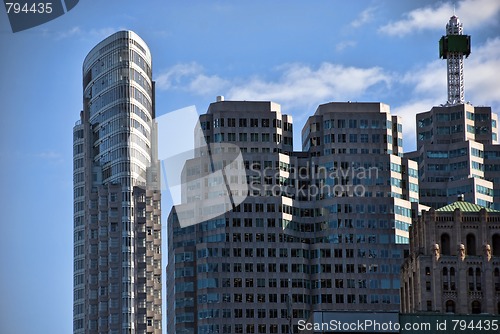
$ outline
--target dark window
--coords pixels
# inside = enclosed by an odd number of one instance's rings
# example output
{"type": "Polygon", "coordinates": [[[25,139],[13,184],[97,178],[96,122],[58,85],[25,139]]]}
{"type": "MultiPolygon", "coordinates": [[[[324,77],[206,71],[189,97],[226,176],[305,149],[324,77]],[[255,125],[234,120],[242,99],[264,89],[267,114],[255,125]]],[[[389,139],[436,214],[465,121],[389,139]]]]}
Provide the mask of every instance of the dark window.
{"type": "Polygon", "coordinates": [[[480,314],[481,312],[481,303],[478,301],[473,301],[471,305],[471,308],[472,314],[480,314]]]}
{"type": "Polygon", "coordinates": [[[450,268],[450,288],[453,292],[454,291],[456,290],[455,279],[455,270],[452,266],[452,268],[450,268]]]}
{"type": "Polygon", "coordinates": [[[481,286],[481,270],[478,268],[476,268],[475,276],[476,290],[477,291],[481,291],[482,287],[481,286]]]}
{"type": "Polygon", "coordinates": [[[451,300],[448,300],[446,303],[446,313],[455,313],[455,302],[451,300]]]}
{"type": "Polygon", "coordinates": [[[448,269],[449,268],[444,267],[442,273],[442,278],[443,290],[449,290],[448,270],[448,269]]]}
{"type": "Polygon", "coordinates": [[[441,251],[443,255],[451,255],[451,253],[450,248],[451,250],[450,243],[450,238],[448,234],[445,233],[441,235],[441,251]]]}
{"type": "Polygon", "coordinates": [[[492,250],[493,256],[500,256],[500,235],[498,234],[494,234],[492,238],[492,250]]]}
{"type": "Polygon", "coordinates": [[[474,291],[474,272],[473,268],[469,268],[468,271],[468,283],[469,291],[474,291]]]}
{"type": "Polygon", "coordinates": [[[476,252],[476,239],[474,234],[471,233],[467,235],[466,240],[466,247],[467,255],[477,255],[476,252]]]}

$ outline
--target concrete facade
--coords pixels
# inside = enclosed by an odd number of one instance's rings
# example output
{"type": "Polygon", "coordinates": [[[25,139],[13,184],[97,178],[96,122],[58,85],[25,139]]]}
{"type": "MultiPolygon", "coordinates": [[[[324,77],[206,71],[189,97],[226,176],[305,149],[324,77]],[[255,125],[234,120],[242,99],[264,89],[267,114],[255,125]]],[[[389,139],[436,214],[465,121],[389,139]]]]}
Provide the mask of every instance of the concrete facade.
{"type": "Polygon", "coordinates": [[[421,216],[410,228],[410,256],[406,259],[402,271],[401,279],[404,283],[401,288],[401,313],[420,313],[425,312],[467,314],[500,314],[500,212],[485,208],[461,200],[442,208],[424,211],[421,216]]]}

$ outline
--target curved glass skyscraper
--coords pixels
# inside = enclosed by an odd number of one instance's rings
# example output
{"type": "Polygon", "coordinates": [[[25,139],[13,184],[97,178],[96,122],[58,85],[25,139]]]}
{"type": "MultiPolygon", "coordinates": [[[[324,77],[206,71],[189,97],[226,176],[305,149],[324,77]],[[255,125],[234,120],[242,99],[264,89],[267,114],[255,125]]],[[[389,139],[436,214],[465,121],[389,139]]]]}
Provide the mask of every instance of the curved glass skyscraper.
{"type": "Polygon", "coordinates": [[[74,333],[161,333],[161,251],[160,198],[157,153],[151,54],[145,42],[132,31],[120,31],[108,37],[90,51],[83,63],[83,112],[73,131],[74,137],[74,333]]]}

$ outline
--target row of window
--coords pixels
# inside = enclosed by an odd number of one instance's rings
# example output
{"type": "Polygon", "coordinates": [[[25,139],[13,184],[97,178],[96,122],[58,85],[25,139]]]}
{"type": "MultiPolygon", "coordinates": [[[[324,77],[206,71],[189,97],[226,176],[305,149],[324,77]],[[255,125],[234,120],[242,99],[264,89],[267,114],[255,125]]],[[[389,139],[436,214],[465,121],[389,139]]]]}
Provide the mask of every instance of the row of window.
{"type": "MultiPolygon", "coordinates": [[[[254,267],[257,272],[276,272],[277,264],[268,265],[266,271],[266,265],[262,263],[249,264],[235,263],[232,266],[231,263],[205,263],[197,265],[197,273],[212,272],[243,272],[243,268],[247,272],[254,272],[254,267]]],[[[330,273],[334,272],[339,273],[344,273],[344,268],[342,264],[317,264],[313,265],[299,264],[291,264],[291,272],[299,272],[311,274],[322,273],[330,273]]],[[[357,258],[390,258],[390,253],[388,250],[358,249],[357,254],[357,258]]],[[[174,275],[176,278],[183,277],[193,277],[195,273],[193,266],[188,266],[175,269],[174,275]]],[[[354,264],[345,264],[345,272],[350,273],[354,272],[354,264]]],[[[288,272],[289,268],[287,264],[279,264],[280,272],[288,272]]],[[[391,269],[390,265],[384,265],[381,272],[386,273],[390,273],[391,269]]],[[[358,267],[358,272],[364,272],[366,265],[362,265],[358,267]]],[[[234,249],[237,253],[234,257],[241,257],[241,249],[234,249]]],[[[245,249],[247,257],[253,257],[250,253],[253,249],[245,249]]],[[[368,266],[370,272],[375,272],[375,267],[368,266]]],[[[353,258],[352,254],[346,258],[353,258]]],[[[152,257],[149,258],[152,263],[152,257]]],[[[106,261],[103,265],[106,265],[106,261]]]]}
{"type": "MultiPolygon", "coordinates": [[[[128,101],[130,102],[115,104],[110,107],[100,111],[97,115],[93,116],[90,120],[92,124],[101,124],[114,117],[120,115],[129,115],[130,112],[140,117],[146,124],[150,124],[152,118],[149,116],[149,112],[145,112],[142,108],[132,101],[128,101]]],[[[83,139],[83,132],[81,135],[83,139]]]]}
{"type": "MultiPolygon", "coordinates": [[[[262,160],[244,160],[240,166],[235,162],[228,165],[232,169],[244,168],[249,171],[257,173],[262,170],[267,173],[263,175],[275,175],[280,171],[288,172],[293,178],[305,181],[312,179],[323,180],[321,179],[346,178],[371,179],[378,177],[381,172],[388,171],[401,173],[405,169],[397,163],[383,162],[369,162],[331,161],[321,165],[308,165],[298,166],[280,161],[262,160]]],[[[200,175],[202,170],[208,173],[210,166],[209,162],[187,167],[187,175],[190,176],[200,175]]],[[[228,164],[224,161],[213,161],[214,169],[220,169],[228,164]]],[[[418,171],[412,168],[408,168],[408,172],[409,176],[418,178],[418,171]]]]}
{"type": "Polygon", "coordinates": [[[152,89],[150,84],[150,80],[146,78],[139,72],[133,68],[128,67],[128,64],[124,64],[119,67],[118,66],[109,71],[94,82],[91,86],[86,89],[87,96],[91,98],[99,94],[104,90],[120,81],[130,79],[138,83],[147,93],[150,97],[152,94],[152,89]]]}
{"type": "MultiPolygon", "coordinates": [[[[250,142],[271,142],[271,134],[269,133],[227,133],[227,137],[225,133],[214,133],[213,136],[213,142],[217,143],[218,142],[237,142],[235,141],[243,142],[247,142],[250,137],[250,142]]],[[[272,133],[272,142],[277,144],[281,143],[282,139],[282,135],[280,134],[272,133]]],[[[207,143],[210,143],[210,135],[205,137],[207,143]]]]}
{"type": "MultiPolygon", "coordinates": [[[[196,333],[202,334],[219,333],[260,333],[279,333],[290,334],[289,325],[283,325],[279,326],[278,324],[267,325],[263,324],[257,324],[259,325],[252,324],[242,325],[244,324],[225,325],[219,326],[221,325],[208,324],[210,325],[197,325],[196,333]]],[[[182,328],[183,332],[190,334],[194,334],[196,330],[192,329],[188,329],[182,328]]],[[[298,333],[298,330],[294,329],[294,333],[298,333]]],[[[304,312],[308,312],[306,309],[304,312]]],[[[294,326],[295,329],[298,326],[294,326]]],[[[308,318],[304,316],[303,318],[308,318]]]]}
{"type": "MultiPolygon", "coordinates": [[[[463,117],[463,112],[459,111],[458,112],[444,113],[438,113],[434,115],[436,119],[436,121],[441,122],[447,122],[456,120],[464,118],[463,117]]],[[[417,121],[417,125],[419,128],[426,127],[432,124],[433,122],[433,116],[432,116],[420,119],[417,121]]]]}
{"type": "MultiPolygon", "coordinates": [[[[202,294],[198,295],[198,304],[225,303],[286,303],[289,298],[292,304],[346,303],[351,304],[359,303],[363,304],[368,302],[367,294],[339,293],[317,294],[312,295],[308,294],[255,294],[249,293],[245,294],[237,293],[234,294],[224,293],[220,295],[216,293],[202,294]]],[[[382,303],[390,304],[392,298],[392,302],[396,302],[399,296],[388,294],[379,295],[375,294],[369,294],[374,297],[370,299],[370,303],[378,303],[380,295],[382,297],[382,303]]],[[[371,289],[391,289],[391,280],[369,280],[369,285],[371,289]]],[[[175,304],[176,308],[194,307],[194,298],[177,298],[175,304]]],[[[219,317],[219,310],[230,317],[230,309],[206,309],[198,312],[216,312],[214,317],[219,317]]],[[[242,318],[240,308],[233,309],[235,318],[242,318]]],[[[255,310],[251,308],[246,309],[249,315],[247,318],[253,318],[255,310]]],[[[266,310],[262,308],[262,312],[268,312],[270,318],[274,318],[273,313],[273,309],[266,310]]],[[[399,289],[399,280],[394,280],[393,285],[399,289]]]]}
{"type": "MultiPolygon", "coordinates": [[[[337,248],[333,249],[327,248],[311,250],[296,248],[291,249],[285,248],[266,248],[250,248],[232,248],[232,253],[230,248],[205,248],[197,251],[197,259],[224,257],[243,257],[241,256],[250,257],[273,258],[277,257],[284,258],[290,257],[295,258],[313,259],[320,258],[353,258],[356,251],[358,257],[367,257],[374,258],[378,257],[385,258],[402,258],[402,251],[398,249],[389,250],[384,248],[380,250],[372,249],[345,249],[337,248]]],[[[193,252],[183,252],[175,255],[175,263],[191,262],[194,261],[193,256],[193,252]]],[[[357,239],[361,241],[367,241],[376,242],[376,235],[368,235],[370,236],[360,235],[357,239]]],[[[217,264],[203,264],[202,266],[213,266],[211,271],[217,271],[217,264]]],[[[384,235],[379,235],[379,240],[385,238],[384,235]]],[[[208,271],[199,267],[197,271],[208,271]]]]}
{"type": "MultiPolygon", "coordinates": [[[[249,126],[252,127],[257,127],[268,128],[272,126],[274,128],[282,128],[282,120],[278,119],[274,119],[264,118],[261,119],[257,118],[249,118],[251,119],[243,118],[239,118],[237,124],[236,118],[224,118],[214,118],[213,122],[207,121],[201,121],[200,123],[202,130],[210,130],[213,123],[213,128],[226,127],[236,127],[236,123],[240,128],[249,126]]],[[[292,124],[284,121],[284,127],[283,127],[285,131],[292,131],[292,124]]]]}
{"type": "MultiPolygon", "coordinates": [[[[290,265],[285,263],[276,264],[276,263],[244,263],[221,263],[221,272],[230,272],[239,273],[244,272],[248,273],[253,272],[268,272],[272,273],[276,272],[289,273],[289,272],[296,273],[312,274],[329,273],[345,273],[349,274],[360,273],[380,273],[384,275],[391,274],[395,274],[399,273],[399,269],[394,266],[389,265],[367,264],[341,264],[321,264],[317,265],[295,264],[290,265]]],[[[199,279],[197,289],[216,288],[220,287],[219,280],[215,278],[199,279]]],[[[176,268],[175,275],[176,278],[185,277],[194,277],[194,267],[176,268]]],[[[181,282],[176,284],[176,292],[194,291],[194,282],[181,282]]],[[[200,265],[201,269],[208,268],[208,264],[200,265]]],[[[219,265],[212,264],[211,269],[216,269],[219,265]]]]}
{"type": "Polygon", "coordinates": [[[483,134],[489,134],[490,132],[492,135],[497,135],[494,133],[492,133],[490,128],[485,126],[477,126],[467,125],[467,132],[474,134],[480,135],[483,134]]]}
{"type": "MultiPolygon", "coordinates": [[[[351,128],[370,129],[393,129],[392,121],[388,120],[371,120],[370,124],[369,120],[363,119],[359,120],[355,119],[336,119],[329,119],[323,121],[324,129],[340,128],[351,128]]],[[[312,123],[310,126],[310,132],[320,131],[320,123],[312,123]]],[[[397,131],[402,133],[402,128],[401,124],[398,124],[397,131]]]]}
{"type": "MultiPolygon", "coordinates": [[[[279,234],[279,243],[291,243],[314,244],[337,244],[346,243],[351,244],[355,243],[354,234],[348,234],[344,236],[341,234],[336,234],[327,236],[310,238],[299,237],[283,234],[279,234]]],[[[189,247],[193,246],[197,243],[213,243],[230,242],[230,234],[219,234],[199,237],[198,239],[187,239],[175,242],[174,241],[173,248],[189,247]]],[[[382,242],[390,244],[409,244],[409,238],[403,236],[390,234],[386,237],[383,235],[380,236],[382,242]]],[[[274,235],[268,236],[268,242],[276,242],[276,236],[274,235]]],[[[375,245],[377,238],[372,239],[368,239],[369,244],[372,240],[375,245]]],[[[360,238],[363,243],[365,239],[360,238]]]]}
{"type": "MultiPolygon", "coordinates": [[[[451,159],[459,157],[466,156],[468,152],[468,148],[458,148],[460,149],[456,149],[447,151],[427,151],[426,153],[428,158],[437,159],[451,159]]],[[[474,148],[472,148],[471,151],[472,155],[479,157],[482,157],[482,151],[474,148]]]]}
{"type": "MultiPolygon", "coordinates": [[[[473,233],[466,234],[465,243],[465,251],[467,255],[472,255],[474,256],[479,254],[477,247],[478,245],[476,241],[476,237],[473,233]]],[[[452,255],[451,246],[451,239],[449,233],[443,233],[440,237],[440,243],[441,241],[440,247],[442,255],[452,255]]],[[[494,234],[491,238],[491,242],[490,246],[492,251],[492,256],[500,256],[500,234],[494,234]]]]}
{"type": "Polygon", "coordinates": [[[362,148],[358,149],[354,148],[347,149],[347,148],[327,148],[323,150],[323,155],[327,156],[331,155],[340,154],[373,154],[377,155],[386,154],[391,154],[393,153],[392,149],[389,148],[381,150],[380,148],[369,149],[367,148],[362,148]]]}
{"type": "MultiPolygon", "coordinates": [[[[358,143],[358,137],[360,143],[372,143],[377,144],[382,142],[386,144],[389,143],[391,144],[393,139],[391,135],[371,134],[371,141],[369,140],[370,138],[368,134],[337,134],[335,137],[335,134],[327,134],[329,135],[324,135],[323,140],[324,138],[324,144],[328,144],[337,142],[338,143],[358,143]]],[[[310,137],[310,146],[317,146],[321,145],[321,137],[310,137]]]]}

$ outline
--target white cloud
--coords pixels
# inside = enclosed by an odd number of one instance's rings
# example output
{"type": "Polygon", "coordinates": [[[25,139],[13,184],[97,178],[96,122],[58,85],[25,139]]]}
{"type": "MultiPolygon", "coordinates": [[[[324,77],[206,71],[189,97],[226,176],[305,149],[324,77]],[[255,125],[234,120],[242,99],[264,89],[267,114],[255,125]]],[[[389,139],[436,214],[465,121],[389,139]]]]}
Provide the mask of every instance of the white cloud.
{"type": "Polygon", "coordinates": [[[441,96],[443,100],[446,100],[447,95],[446,80],[447,75],[446,68],[446,61],[442,60],[435,60],[420,68],[414,68],[407,72],[401,77],[400,82],[403,84],[412,85],[412,96],[416,97],[420,96],[437,98],[437,97],[441,96]]]}
{"type": "Polygon", "coordinates": [[[105,27],[103,28],[96,29],[92,29],[87,33],[90,35],[96,38],[97,39],[103,39],[119,31],[123,30],[127,30],[127,28],[123,27],[116,28],[110,27],[105,27]]]}
{"type": "Polygon", "coordinates": [[[126,30],[126,28],[122,27],[119,28],[107,27],[96,29],[85,30],[78,26],[77,26],[65,31],[61,31],[53,32],[49,30],[44,30],[44,34],[48,35],[52,33],[56,41],[77,37],[81,38],[83,37],[87,38],[89,36],[97,40],[101,40],[109,36],[118,31],[122,30],[126,30]]]}
{"type": "Polygon", "coordinates": [[[328,63],[323,63],[316,69],[303,64],[290,64],[282,66],[277,70],[282,73],[278,79],[271,81],[267,81],[261,78],[253,78],[243,84],[232,86],[227,95],[230,99],[249,100],[271,100],[296,107],[301,107],[324,102],[328,100],[353,100],[364,93],[369,88],[380,83],[390,85],[391,77],[380,68],[365,68],[347,67],[340,65],[328,63]]]}
{"type": "Polygon", "coordinates": [[[47,161],[51,163],[61,163],[65,160],[64,159],[61,153],[51,150],[47,150],[49,151],[44,151],[37,153],[34,154],[34,157],[47,161]]]}
{"type": "Polygon", "coordinates": [[[476,50],[472,49],[472,53],[465,62],[464,69],[464,75],[465,95],[466,99],[478,104],[500,104],[500,80],[498,75],[500,72],[500,37],[488,40],[484,45],[479,46],[476,50]]]}
{"type": "Polygon", "coordinates": [[[347,67],[330,63],[323,63],[317,68],[313,68],[307,65],[296,63],[283,65],[276,68],[277,78],[269,79],[257,76],[248,78],[232,78],[228,79],[215,75],[207,75],[201,65],[194,63],[178,64],[161,73],[155,80],[157,88],[165,90],[181,90],[202,96],[208,96],[216,94],[223,94],[230,100],[270,100],[293,107],[309,106],[331,100],[354,100],[366,92],[369,88],[379,84],[390,85],[391,76],[378,67],[368,68],[347,67]]]}
{"type": "Polygon", "coordinates": [[[353,41],[342,41],[336,45],[336,51],[340,52],[346,49],[351,47],[355,47],[357,44],[357,42],[353,41]]]}
{"type": "Polygon", "coordinates": [[[354,28],[358,28],[373,20],[375,13],[376,8],[374,7],[370,7],[362,11],[356,19],[349,24],[354,28]]]}
{"type": "Polygon", "coordinates": [[[185,77],[190,77],[199,74],[204,69],[198,64],[193,62],[186,64],[179,64],[175,65],[168,69],[160,73],[155,79],[157,88],[167,90],[177,86],[185,77]]]}
{"type": "Polygon", "coordinates": [[[209,76],[202,74],[198,74],[189,85],[189,89],[193,92],[195,92],[200,95],[210,95],[219,94],[221,90],[226,89],[228,82],[225,80],[215,75],[209,76]]]}
{"type": "Polygon", "coordinates": [[[190,63],[185,63],[177,64],[159,74],[156,78],[156,86],[158,89],[167,90],[177,89],[191,92],[198,95],[211,95],[214,93],[219,93],[228,85],[227,81],[215,75],[209,76],[205,75],[203,67],[194,61],[190,63]]]}
{"type": "MultiPolygon", "coordinates": [[[[464,76],[465,98],[473,103],[480,104],[500,102],[500,81],[498,75],[500,72],[500,37],[487,40],[486,44],[480,45],[474,49],[468,59],[464,59],[464,76]]],[[[436,60],[429,63],[422,68],[417,70],[412,70],[403,75],[400,83],[414,85],[413,90],[414,96],[418,96],[426,98],[439,98],[445,102],[447,97],[446,66],[446,60],[436,60]]]]}
{"type": "Polygon", "coordinates": [[[58,31],[55,39],[58,40],[60,40],[68,38],[75,36],[81,35],[82,31],[81,31],[80,27],[76,26],[66,31],[59,32],[58,31]]]}
{"type": "MultiPolygon", "coordinates": [[[[431,29],[440,29],[445,31],[446,19],[453,15],[454,9],[452,2],[445,2],[435,5],[418,8],[404,14],[404,18],[398,21],[389,23],[379,28],[379,31],[385,34],[395,36],[403,36],[420,30],[431,29]]],[[[496,0],[462,0],[457,3],[455,10],[456,14],[462,22],[466,22],[464,29],[468,27],[471,28],[495,22],[495,18],[500,11],[500,1],[496,0]]]]}

